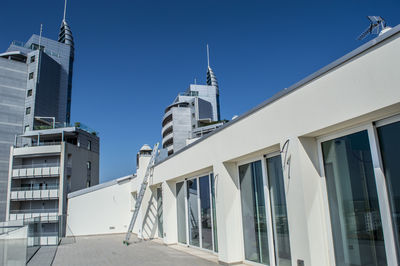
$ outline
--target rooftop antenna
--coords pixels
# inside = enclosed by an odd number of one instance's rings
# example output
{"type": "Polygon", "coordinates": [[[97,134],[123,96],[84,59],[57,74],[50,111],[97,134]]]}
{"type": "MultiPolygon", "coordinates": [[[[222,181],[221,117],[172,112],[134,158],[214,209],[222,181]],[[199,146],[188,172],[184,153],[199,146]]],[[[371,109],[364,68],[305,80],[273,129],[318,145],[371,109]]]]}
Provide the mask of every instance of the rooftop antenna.
{"type": "Polygon", "coordinates": [[[194,79],[194,83],[196,86],[197,82],[197,79],[195,77],[194,79]]]}
{"type": "Polygon", "coordinates": [[[366,17],[370,20],[370,24],[369,26],[364,32],[359,35],[358,40],[363,40],[367,35],[371,34],[375,34],[379,35],[392,28],[386,26],[386,23],[384,19],[380,16],[368,16],[366,17]]]}
{"type": "Polygon", "coordinates": [[[209,47],[207,43],[207,62],[209,68],[210,66],[209,53],[209,47]]]}
{"type": "Polygon", "coordinates": [[[65,0],[64,11],[63,17],[63,21],[67,20],[66,19],[66,14],[67,4],[67,0],[65,0]]]}
{"type": "Polygon", "coordinates": [[[42,36],[43,24],[41,24],[40,27],[39,43],[39,51],[41,48],[41,40],[42,36]]]}

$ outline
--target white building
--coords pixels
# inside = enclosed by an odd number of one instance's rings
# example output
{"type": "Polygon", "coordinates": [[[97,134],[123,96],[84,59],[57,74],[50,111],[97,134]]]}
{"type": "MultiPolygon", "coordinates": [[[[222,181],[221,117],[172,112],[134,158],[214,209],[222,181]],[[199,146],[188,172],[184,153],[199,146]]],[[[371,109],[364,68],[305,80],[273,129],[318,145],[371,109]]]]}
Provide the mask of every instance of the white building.
{"type": "Polygon", "coordinates": [[[31,226],[34,232],[29,232],[28,245],[53,245],[58,244],[59,236],[65,235],[65,225],[67,206],[67,194],[99,183],[99,138],[91,133],[75,127],[67,127],[42,130],[28,131],[20,137],[10,151],[10,159],[6,216],[8,221],[18,220],[27,223],[37,223],[37,227],[31,226]]]}
{"type": "Polygon", "coordinates": [[[168,106],[165,110],[162,123],[162,148],[166,150],[169,156],[183,148],[188,144],[209,133],[223,125],[225,121],[221,121],[220,114],[219,89],[217,79],[209,63],[208,46],[207,47],[208,65],[206,79],[207,85],[190,84],[186,92],[179,93],[171,105],[168,106]]]}
{"type": "MultiPolygon", "coordinates": [[[[196,247],[215,254],[222,264],[244,263],[274,265],[399,265],[400,158],[398,154],[400,145],[400,30],[397,26],[269,99],[253,109],[155,165],[134,231],[144,238],[161,238],[165,244],[178,244],[196,247]]],[[[83,234],[97,234],[85,223],[77,223],[77,214],[92,215],[89,208],[85,209],[86,198],[82,195],[70,199],[70,205],[68,223],[72,230],[83,234]]],[[[143,155],[136,178],[128,180],[131,184],[130,207],[134,204],[136,193],[142,180],[148,155],[143,155]]],[[[101,209],[99,216],[119,215],[113,208],[101,209]]],[[[95,222],[103,228],[115,225],[99,218],[95,222]]],[[[118,226],[127,228],[129,220],[124,213],[118,226]]]]}

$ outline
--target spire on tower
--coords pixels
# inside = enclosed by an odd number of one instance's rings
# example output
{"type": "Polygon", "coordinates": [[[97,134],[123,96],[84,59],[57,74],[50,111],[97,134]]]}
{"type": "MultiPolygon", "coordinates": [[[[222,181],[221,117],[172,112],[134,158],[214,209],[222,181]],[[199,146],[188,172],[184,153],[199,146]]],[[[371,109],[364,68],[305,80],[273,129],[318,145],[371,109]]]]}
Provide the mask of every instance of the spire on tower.
{"type": "Polygon", "coordinates": [[[74,43],[71,29],[66,21],[66,14],[67,4],[67,0],[65,0],[64,9],[63,19],[61,24],[59,36],[58,38],[58,42],[65,43],[65,44],[71,46],[73,49],[74,47],[74,43]]]}
{"type": "Polygon", "coordinates": [[[207,61],[208,65],[207,70],[207,85],[214,86],[218,88],[218,82],[216,76],[213,71],[211,67],[210,66],[209,51],[209,47],[207,43],[207,61]]]}
{"type": "Polygon", "coordinates": [[[64,10],[63,21],[65,21],[66,17],[67,2],[67,1],[68,0],[65,0],[64,10]]]}
{"type": "Polygon", "coordinates": [[[209,53],[209,47],[207,43],[207,62],[209,68],[210,66],[209,53]]]}

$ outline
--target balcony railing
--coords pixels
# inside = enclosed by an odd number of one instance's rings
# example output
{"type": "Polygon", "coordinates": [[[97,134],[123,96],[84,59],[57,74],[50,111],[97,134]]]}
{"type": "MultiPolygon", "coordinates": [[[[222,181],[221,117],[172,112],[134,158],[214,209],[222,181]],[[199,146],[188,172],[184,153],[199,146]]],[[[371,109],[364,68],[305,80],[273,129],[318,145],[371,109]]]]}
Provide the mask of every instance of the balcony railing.
{"type": "Polygon", "coordinates": [[[21,169],[32,168],[36,168],[53,167],[57,167],[61,164],[58,162],[54,162],[56,163],[35,163],[27,165],[13,165],[13,169],[21,169]]]}
{"type": "Polygon", "coordinates": [[[27,168],[13,169],[12,172],[12,176],[14,179],[25,178],[39,178],[44,177],[59,176],[60,174],[60,167],[58,166],[55,166],[51,167],[47,167],[27,168]]]}
{"type": "Polygon", "coordinates": [[[59,196],[59,192],[58,185],[56,188],[56,186],[52,189],[40,189],[20,190],[15,190],[11,191],[10,195],[10,199],[14,201],[35,200],[44,200],[57,199],[59,196]]]}
{"type": "Polygon", "coordinates": [[[24,220],[25,222],[34,221],[38,221],[48,223],[54,223],[59,221],[58,209],[31,209],[29,210],[10,210],[9,219],[10,221],[19,220],[24,220]]]}
{"type": "Polygon", "coordinates": [[[22,143],[18,143],[14,144],[14,147],[17,148],[31,147],[46,146],[50,146],[61,145],[61,141],[42,141],[40,142],[33,142],[29,144],[22,143]]]}
{"type": "Polygon", "coordinates": [[[32,186],[30,187],[13,187],[12,186],[11,191],[29,191],[46,190],[59,189],[59,185],[57,184],[52,185],[44,184],[41,186],[38,184],[32,184],[32,186]]]}

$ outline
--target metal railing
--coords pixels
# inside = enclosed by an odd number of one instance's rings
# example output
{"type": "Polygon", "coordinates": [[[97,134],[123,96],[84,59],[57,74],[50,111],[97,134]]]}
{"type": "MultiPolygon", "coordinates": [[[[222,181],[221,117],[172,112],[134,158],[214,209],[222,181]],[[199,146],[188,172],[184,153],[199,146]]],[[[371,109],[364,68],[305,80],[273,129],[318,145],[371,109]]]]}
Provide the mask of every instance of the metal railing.
{"type": "Polygon", "coordinates": [[[30,213],[34,214],[51,213],[58,213],[58,208],[54,208],[56,209],[33,209],[15,210],[10,210],[10,214],[25,214],[30,213]]]}
{"type": "MultiPolygon", "coordinates": [[[[23,42],[14,40],[13,42],[12,40],[12,45],[13,45],[25,48],[31,50],[38,50],[39,47],[35,48],[28,46],[23,42]]],[[[44,52],[49,55],[54,56],[60,58],[60,54],[59,54],[54,51],[50,49],[44,48],[45,49],[40,49],[44,52]]]]}
{"type": "Polygon", "coordinates": [[[13,187],[12,186],[11,191],[15,192],[22,191],[31,191],[46,190],[59,189],[59,185],[48,185],[44,184],[44,185],[40,187],[41,186],[35,186],[39,184],[35,184],[31,187],[13,187]]]}
{"type": "Polygon", "coordinates": [[[54,163],[37,163],[26,165],[13,165],[13,169],[21,169],[36,168],[40,168],[55,167],[59,167],[60,165],[60,163],[58,162],[54,163]]]}

